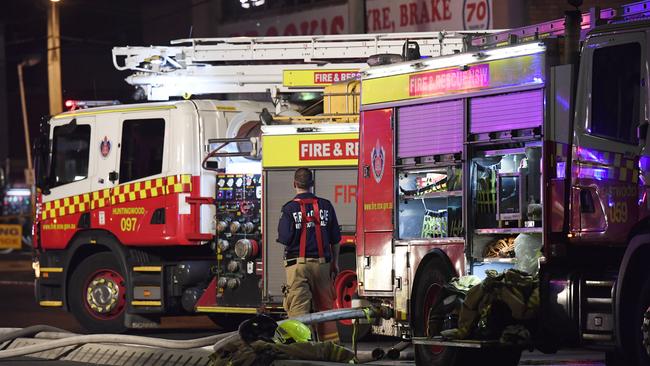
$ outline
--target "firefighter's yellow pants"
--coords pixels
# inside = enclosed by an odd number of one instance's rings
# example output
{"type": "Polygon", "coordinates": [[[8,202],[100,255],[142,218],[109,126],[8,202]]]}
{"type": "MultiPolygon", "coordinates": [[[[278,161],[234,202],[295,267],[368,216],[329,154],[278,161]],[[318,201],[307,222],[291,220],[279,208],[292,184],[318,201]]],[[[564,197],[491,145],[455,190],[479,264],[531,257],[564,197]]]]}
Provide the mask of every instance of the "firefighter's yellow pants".
{"type": "MultiPolygon", "coordinates": [[[[332,280],[330,276],[330,263],[320,263],[316,260],[307,259],[306,263],[296,263],[286,268],[287,282],[287,289],[284,301],[284,307],[290,317],[332,309],[335,298],[335,293],[332,280]]],[[[316,329],[320,341],[333,341],[338,342],[339,338],[335,321],[317,324],[316,329]]]]}

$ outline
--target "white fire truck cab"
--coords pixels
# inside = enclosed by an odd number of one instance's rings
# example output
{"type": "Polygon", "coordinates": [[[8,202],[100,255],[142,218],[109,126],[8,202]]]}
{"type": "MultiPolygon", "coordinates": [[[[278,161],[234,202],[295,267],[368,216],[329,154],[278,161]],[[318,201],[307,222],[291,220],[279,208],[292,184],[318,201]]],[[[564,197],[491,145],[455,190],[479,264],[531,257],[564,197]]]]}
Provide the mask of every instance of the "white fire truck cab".
{"type": "MultiPolygon", "coordinates": [[[[38,251],[37,298],[41,306],[64,307],[71,310],[87,329],[107,331],[123,328],[125,314],[141,314],[164,313],[163,309],[181,309],[181,296],[175,300],[174,292],[209,280],[209,263],[215,256],[209,245],[215,231],[216,207],[205,197],[216,197],[216,176],[202,168],[203,164],[218,167],[219,161],[203,161],[212,140],[229,136],[229,130],[253,131],[246,124],[258,126],[261,110],[274,107],[270,103],[197,100],[108,107],[68,112],[55,116],[50,123],[51,151],[41,150],[42,158],[50,162],[48,171],[42,170],[34,243],[38,251]],[[162,266],[172,262],[176,270],[169,273],[162,266]]],[[[260,166],[254,155],[250,159],[240,157],[223,157],[233,164],[260,166]]],[[[254,143],[249,140],[246,150],[232,155],[255,154],[254,143]]]]}

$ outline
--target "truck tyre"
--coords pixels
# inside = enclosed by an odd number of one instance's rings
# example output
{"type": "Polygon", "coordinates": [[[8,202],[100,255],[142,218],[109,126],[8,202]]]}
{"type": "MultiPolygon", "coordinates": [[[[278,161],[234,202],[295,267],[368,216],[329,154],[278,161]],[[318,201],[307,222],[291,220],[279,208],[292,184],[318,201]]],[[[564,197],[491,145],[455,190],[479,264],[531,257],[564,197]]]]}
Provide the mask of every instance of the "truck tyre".
{"type": "Polygon", "coordinates": [[[623,355],[618,352],[614,351],[610,351],[605,353],[605,365],[608,366],[626,366],[629,364],[623,355]]]}
{"type": "MultiPolygon", "coordinates": [[[[451,279],[452,274],[447,269],[447,265],[439,258],[433,258],[424,267],[420,269],[417,281],[414,286],[413,293],[415,296],[413,312],[411,318],[411,325],[414,337],[429,337],[439,335],[443,329],[442,321],[438,322],[430,321],[430,313],[439,296],[442,292],[442,286],[451,279]]],[[[467,358],[465,357],[468,353],[463,350],[457,348],[421,345],[414,345],[415,353],[416,365],[459,366],[466,364],[467,358]]]]}
{"type": "Polygon", "coordinates": [[[634,323],[628,326],[623,325],[623,329],[628,329],[628,331],[635,332],[633,336],[628,339],[633,339],[634,345],[629,348],[634,350],[634,355],[637,361],[636,364],[640,366],[650,366],[650,277],[647,277],[644,282],[641,293],[640,293],[634,315],[634,323]]]}
{"type": "MultiPolygon", "coordinates": [[[[340,272],[335,282],[335,291],[337,298],[335,301],[334,308],[348,308],[352,307],[352,299],[356,297],[358,283],[356,273],[356,252],[351,250],[341,251],[339,259],[340,272]]],[[[350,320],[342,320],[337,322],[337,328],[340,340],[346,343],[352,343],[353,327],[353,322],[350,320]]],[[[358,324],[356,336],[357,340],[361,340],[371,333],[371,327],[369,324],[358,324]]]]}
{"type": "Polygon", "coordinates": [[[253,315],[241,314],[233,314],[223,313],[221,314],[210,314],[209,316],[210,320],[225,331],[233,331],[237,330],[239,326],[243,321],[253,317],[253,315]]]}
{"type": "Polygon", "coordinates": [[[97,333],[121,333],[127,330],[123,320],[126,310],[126,284],[125,275],[115,256],[109,252],[102,252],[90,256],[83,260],[74,271],[69,284],[67,298],[71,311],[82,326],[90,332],[97,333]]]}

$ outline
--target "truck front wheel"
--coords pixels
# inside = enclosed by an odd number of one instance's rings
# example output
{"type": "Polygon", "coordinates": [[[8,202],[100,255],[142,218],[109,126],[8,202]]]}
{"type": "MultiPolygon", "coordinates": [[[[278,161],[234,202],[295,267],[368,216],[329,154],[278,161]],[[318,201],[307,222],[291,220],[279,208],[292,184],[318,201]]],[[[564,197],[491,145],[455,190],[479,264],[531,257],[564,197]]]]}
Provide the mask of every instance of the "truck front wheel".
{"type": "Polygon", "coordinates": [[[125,276],[116,258],[109,252],[103,252],[89,256],[81,262],[72,275],[68,289],[68,302],[72,312],[81,325],[89,331],[95,333],[120,333],[126,331],[124,323],[124,317],[126,309],[126,283],[125,276]]]}
{"type": "Polygon", "coordinates": [[[637,361],[637,365],[642,366],[650,365],[650,277],[646,278],[646,279],[639,297],[634,318],[634,324],[630,327],[634,334],[633,341],[634,339],[634,348],[637,361]]]}

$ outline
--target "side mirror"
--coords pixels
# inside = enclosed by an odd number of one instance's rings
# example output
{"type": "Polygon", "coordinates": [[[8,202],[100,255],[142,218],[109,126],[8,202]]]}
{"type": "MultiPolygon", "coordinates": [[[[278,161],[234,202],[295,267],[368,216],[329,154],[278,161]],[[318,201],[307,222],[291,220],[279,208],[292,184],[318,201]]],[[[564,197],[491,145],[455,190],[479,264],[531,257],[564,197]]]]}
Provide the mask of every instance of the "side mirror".
{"type": "Polygon", "coordinates": [[[50,194],[50,143],[49,139],[50,127],[48,119],[41,122],[39,134],[34,143],[33,149],[34,155],[34,161],[35,179],[36,187],[40,189],[42,194],[46,195],[50,194]]]}
{"type": "Polygon", "coordinates": [[[640,123],[637,128],[637,136],[639,143],[645,143],[647,136],[648,130],[650,123],[650,122],[646,120],[640,123]]]}

